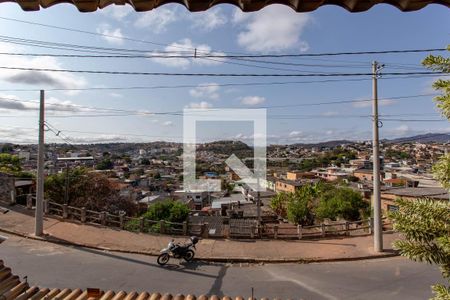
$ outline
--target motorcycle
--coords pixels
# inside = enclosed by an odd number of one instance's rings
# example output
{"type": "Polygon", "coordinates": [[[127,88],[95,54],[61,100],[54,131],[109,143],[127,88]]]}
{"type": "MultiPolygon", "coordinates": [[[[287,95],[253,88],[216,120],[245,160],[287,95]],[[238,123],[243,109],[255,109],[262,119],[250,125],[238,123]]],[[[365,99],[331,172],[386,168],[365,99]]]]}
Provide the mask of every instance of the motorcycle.
{"type": "Polygon", "coordinates": [[[167,264],[171,256],[174,258],[183,259],[188,262],[192,261],[195,255],[194,249],[196,249],[195,245],[198,243],[198,238],[194,236],[189,238],[189,242],[185,243],[186,244],[175,243],[174,240],[170,241],[167,247],[161,250],[161,254],[157,257],[157,262],[159,265],[163,265],[167,264]]]}

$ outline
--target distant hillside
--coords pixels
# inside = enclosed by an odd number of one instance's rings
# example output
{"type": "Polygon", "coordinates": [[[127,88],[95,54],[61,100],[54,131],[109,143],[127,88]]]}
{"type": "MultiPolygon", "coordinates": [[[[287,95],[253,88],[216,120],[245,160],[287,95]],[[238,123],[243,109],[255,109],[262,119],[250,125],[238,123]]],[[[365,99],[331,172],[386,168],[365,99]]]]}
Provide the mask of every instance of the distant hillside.
{"type": "Polygon", "coordinates": [[[314,143],[307,143],[309,144],[303,143],[298,143],[291,145],[294,146],[308,148],[317,147],[321,148],[322,147],[329,148],[333,148],[343,144],[350,144],[355,143],[355,141],[343,140],[331,140],[333,141],[329,141],[314,143]]]}
{"type": "Polygon", "coordinates": [[[385,142],[392,143],[409,143],[413,142],[424,143],[428,143],[432,142],[443,143],[450,142],[450,134],[440,133],[428,133],[426,134],[413,136],[411,137],[398,138],[396,139],[388,140],[385,142]]]}
{"type": "Polygon", "coordinates": [[[234,153],[239,156],[238,153],[239,153],[245,156],[253,153],[253,149],[246,144],[240,141],[228,141],[217,141],[198,145],[198,150],[209,151],[219,154],[223,154],[230,155],[234,153]]]}

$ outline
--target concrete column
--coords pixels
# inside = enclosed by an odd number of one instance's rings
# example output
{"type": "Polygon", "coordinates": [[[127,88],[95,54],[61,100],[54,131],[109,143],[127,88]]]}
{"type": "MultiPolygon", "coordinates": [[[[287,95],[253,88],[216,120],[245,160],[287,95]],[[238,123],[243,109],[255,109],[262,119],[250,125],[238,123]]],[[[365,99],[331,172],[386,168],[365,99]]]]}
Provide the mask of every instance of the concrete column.
{"type": "Polygon", "coordinates": [[[322,223],[321,226],[321,231],[322,237],[325,237],[326,235],[326,227],[324,223],[322,223]]]}
{"type": "Polygon", "coordinates": [[[15,190],[11,190],[10,197],[10,204],[12,205],[16,204],[16,195],[15,190]]]}
{"type": "Polygon", "coordinates": [[[100,215],[101,225],[106,226],[107,216],[107,212],[103,211],[102,211],[100,215]]]}
{"type": "Polygon", "coordinates": [[[160,220],[160,233],[163,234],[165,233],[165,222],[164,220],[160,220]]]}
{"type": "Polygon", "coordinates": [[[187,221],[184,221],[183,224],[183,235],[188,235],[188,228],[187,221]]]}
{"type": "Polygon", "coordinates": [[[44,214],[48,215],[49,213],[49,200],[45,200],[44,198],[43,203],[44,214]]]}
{"type": "Polygon", "coordinates": [[[140,232],[144,232],[145,227],[144,224],[144,219],[145,218],[141,217],[139,219],[139,230],[140,232]]]}
{"type": "Polygon", "coordinates": [[[125,224],[124,223],[124,219],[125,213],[121,212],[119,215],[120,228],[123,229],[124,229],[125,224]]]}
{"type": "Polygon", "coordinates": [[[68,206],[67,204],[63,204],[62,209],[63,207],[63,216],[61,216],[65,219],[67,219],[69,214],[68,211],[68,206]]]}
{"type": "Polygon", "coordinates": [[[86,208],[84,207],[81,208],[81,213],[80,220],[82,223],[86,223],[86,208]]]}
{"type": "Polygon", "coordinates": [[[303,230],[302,225],[297,225],[297,229],[298,239],[302,239],[303,232],[302,232],[303,230]]]}
{"type": "Polygon", "coordinates": [[[26,200],[26,205],[27,209],[32,209],[32,195],[28,194],[26,200]]]}
{"type": "Polygon", "coordinates": [[[209,236],[208,227],[209,229],[208,223],[203,223],[202,226],[202,237],[204,238],[208,238],[209,236]]]}

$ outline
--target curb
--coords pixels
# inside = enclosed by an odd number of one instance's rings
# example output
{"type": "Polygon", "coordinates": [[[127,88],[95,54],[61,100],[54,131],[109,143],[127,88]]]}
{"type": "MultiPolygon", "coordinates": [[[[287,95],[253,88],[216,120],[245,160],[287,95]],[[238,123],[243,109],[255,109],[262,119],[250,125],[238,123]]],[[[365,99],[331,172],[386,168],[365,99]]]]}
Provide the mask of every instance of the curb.
{"type": "MultiPolygon", "coordinates": [[[[262,263],[270,263],[274,264],[289,263],[296,263],[300,264],[334,262],[356,261],[374,259],[394,257],[399,256],[399,254],[396,250],[395,252],[389,252],[376,255],[370,255],[350,257],[330,258],[287,258],[283,259],[261,258],[239,257],[197,257],[193,260],[215,263],[251,263],[255,264],[262,263]]],[[[57,240],[51,236],[41,238],[31,235],[11,230],[0,228],[0,232],[2,232],[13,235],[29,239],[46,242],[67,246],[74,246],[98,250],[129,254],[135,254],[158,257],[159,252],[151,252],[137,251],[118,249],[114,249],[103,247],[75,243],[73,242],[57,240]]]]}

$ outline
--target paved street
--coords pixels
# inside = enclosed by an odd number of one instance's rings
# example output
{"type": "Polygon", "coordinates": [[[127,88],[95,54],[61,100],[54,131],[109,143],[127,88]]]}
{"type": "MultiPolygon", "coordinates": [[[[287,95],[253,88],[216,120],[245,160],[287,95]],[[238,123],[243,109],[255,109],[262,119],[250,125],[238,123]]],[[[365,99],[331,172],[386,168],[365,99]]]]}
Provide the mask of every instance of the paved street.
{"type": "Polygon", "coordinates": [[[256,297],[307,299],[427,299],[430,295],[429,286],[440,280],[440,274],[436,268],[423,264],[414,263],[399,257],[395,258],[350,262],[311,264],[230,265],[222,264],[204,264],[200,262],[179,265],[177,260],[171,261],[173,264],[163,268],[157,265],[154,257],[124,254],[63,246],[10,236],[8,240],[0,245],[0,258],[20,276],[28,276],[29,284],[50,287],[66,287],[75,288],[98,287],[102,289],[169,292],[173,294],[184,293],[250,296],[252,286],[256,297]]]}

